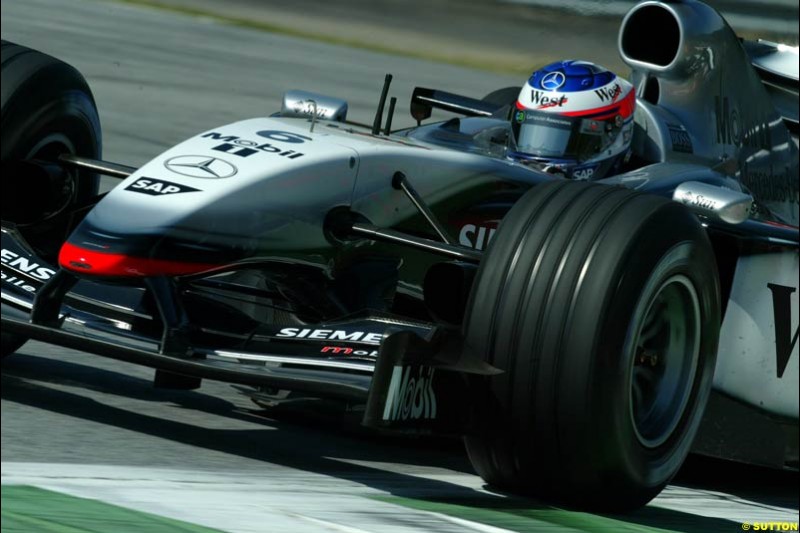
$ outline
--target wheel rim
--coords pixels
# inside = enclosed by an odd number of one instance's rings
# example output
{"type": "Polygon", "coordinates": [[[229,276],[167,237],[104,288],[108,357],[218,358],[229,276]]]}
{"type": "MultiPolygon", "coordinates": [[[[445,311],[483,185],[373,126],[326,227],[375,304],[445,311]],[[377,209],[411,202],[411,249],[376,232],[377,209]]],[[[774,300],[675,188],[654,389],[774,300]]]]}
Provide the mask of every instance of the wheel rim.
{"type": "Polygon", "coordinates": [[[27,152],[25,159],[40,159],[48,161],[57,162],[59,155],[66,153],[75,154],[76,150],[71,141],[63,134],[55,133],[57,134],[51,134],[42,139],[27,152]]]}
{"type": "MultiPolygon", "coordinates": [[[[54,133],[45,137],[27,151],[25,160],[38,160],[50,163],[58,163],[58,158],[63,154],[76,154],[76,150],[71,140],[61,133],[54,133]]],[[[54,217],[67,208],[76,195],[77,190],[77,186],[74,174],[68,173],[63,183],[60,191],[59,200],[57,203],[58,207],[55,211],[46,213],[42,219],[35,222],[37,224],[54,217]]],[[[25,227],[32,224],[19,224],[20,227],[25,227]]]]}
{"type": "Polygon", "coordinates": [[[634,317],[635,334],[627,350],[631,364],[629,380],[630,386],[630,414],[633,428],[640,443],[649,448],[655,448],[666,442],[675,430],[682,418],[692,392],[699,359],[701,324],[699,298],[693,284],[686,276],[676,275],[669,278],[654,290],[646,291],[634,317]]]}

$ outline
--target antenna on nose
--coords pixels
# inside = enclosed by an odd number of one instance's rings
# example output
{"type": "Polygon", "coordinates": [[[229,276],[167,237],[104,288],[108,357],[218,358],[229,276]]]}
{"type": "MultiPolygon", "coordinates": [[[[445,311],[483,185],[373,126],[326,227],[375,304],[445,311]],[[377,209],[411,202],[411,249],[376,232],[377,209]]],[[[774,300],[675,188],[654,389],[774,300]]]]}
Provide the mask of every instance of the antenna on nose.
{"type": "Polygon", "coordinates": [[[384,83],[381,94],[372,129],[372,135],[379,135],[381,127],[384,110],[389,87],[393,78],[392,74],[386,74],[384,83]]]}

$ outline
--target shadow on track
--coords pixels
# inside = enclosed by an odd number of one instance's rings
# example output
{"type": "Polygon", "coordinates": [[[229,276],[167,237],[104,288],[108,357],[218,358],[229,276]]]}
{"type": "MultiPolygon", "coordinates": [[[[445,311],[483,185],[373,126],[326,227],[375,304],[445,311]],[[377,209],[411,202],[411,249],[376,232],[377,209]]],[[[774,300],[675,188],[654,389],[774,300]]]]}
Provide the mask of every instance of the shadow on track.
{"type": "MultiPolygon", "coordinates": [[[[433,504],[442,512],[455,508],[514,519],[535,519],[537,524],[593,530],[588,522],[579,520],[583,513],[569,513],[533,500],[499,494],[486,494],[444,481],[353,464],[346,460],[442,467],[459,472],[472,472],[459,442],[356,435],[341,431],[335,423],[300,424],[286,420],[262,419],[226,400],[200,392],[179,392],[153,389],[150,380],[74,362],[19,354],[3,363],[2,400],[184,444],[304,471],[324,474],[384,491],[399,499],[396,503],[420,508],[433,504]],[[103,403],[92,398],[57,388],[66,384],[105,394],[139,400],[174,403],[185,409],[231,417],[279,429],[268,432],[257,427],[253,429],[210,429],[181,421],[169,420],[103,403]]],[[[735,526],[729,521],[652,507],[648,507],[625,516],[608,516],[609,524],[656,527],[688,533],[729,532],[735,526]]],[[[770,505],[776,501],[797,501],[796,475],[757,470],[770,488],[762,486],[754,493],[751,486],[746,497],[763,505],[770,505]]],[[[731,491],[730,481],[752,475],[752,470],[738,478],[735,473],[721,480],[703,473],[703,468],[719,468],[718,463],[692,459],[691,472],[681,475],[681,481],[711,491],[731,491]]],[[[737,465],[725,464],[729,472],[746,472],[737,465]]],[[[746,489],[746,481],[739,488],[746,489]]]]}

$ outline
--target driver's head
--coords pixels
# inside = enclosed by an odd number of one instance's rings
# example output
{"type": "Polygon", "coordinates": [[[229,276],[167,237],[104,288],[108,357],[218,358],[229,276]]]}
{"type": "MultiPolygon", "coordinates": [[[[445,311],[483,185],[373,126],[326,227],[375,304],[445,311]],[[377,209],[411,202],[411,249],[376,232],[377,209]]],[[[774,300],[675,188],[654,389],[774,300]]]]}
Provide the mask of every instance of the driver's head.
{"type": "Polygon", "coordinates": [[[616,172],[629,151],[633,127],[633,114],[635,106],[635,93],[631,84],[605,68],[585,61],[568,60],[554,63],[534,72],[522,88],[511,117],[517,147],[517,151],[509,155],[522,162],[539,165],[544,168],[553,169],[574,179],[599,179],[616,172]]]}

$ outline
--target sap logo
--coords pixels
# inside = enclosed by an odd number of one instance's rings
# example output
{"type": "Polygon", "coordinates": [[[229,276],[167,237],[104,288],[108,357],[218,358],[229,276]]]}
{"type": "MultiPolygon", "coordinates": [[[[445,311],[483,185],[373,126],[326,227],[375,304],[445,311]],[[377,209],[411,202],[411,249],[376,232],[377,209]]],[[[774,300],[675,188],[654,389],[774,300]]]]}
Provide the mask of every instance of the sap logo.
{"type": "Polygon", "coordinates": [[[782,378],[798,340],[798,333],[800,333],[800,327],[796,328],[793,335],[791,331],[791,325],[793,321],[791,301],[791,295],[798,290],[793,287],[769,283],[767,285],[772,294],[775,329],[775,343],[777,370],[777,377],[782,378]]]}
{"type": "MultiPolygon", "coordinates": [[[[244,139],[234,135],[226,135],[216,132],[211,132],[200,136],[203,138],[209,138],[214,140],[223,141],[223,143],[213,147],[212,150],[218,151],[241,157],[248,157],[260,153],[274,154],[291,159],[296,159],[304,156],[304,154],[293,150],[288,150],[269,143],[265,143],[244,139]]],[[[265,134],[264,137],[281,142],[297,143],[310,138],[285,132],[279,132],[266,131],[257,133],[259,136],[263,133],[273,135],[269,137],[265,134]],[[295,140],[289,141],[290,138],[295,140]]]]}
{"type": "Polygon", "coordinates": [[[562,106],[569,101],[566,96],[547,96],[547,94],[537,90],[532,90],[531,97],[532,102],[537,105],[539,109],[562,106]]]}
{"type": "Polygon", "coordinates": [[[573,178],[580,180],[589,180],[593,177],[597,167],[596,165],[594,166],[578,168],[573,170],[573,178]]]}
{"type": "MultiPolygon", "coordinates": [[[[20,273],[25,274],[35,279],[43,281],[49,280],[55,273],[55,270],[43,266],[7,249],[2,249],[0,256],[2,264],[20,273]]],[[[5,277],[4,280],[8,281],[5,277]]]]}
{"type": "Polygon", "coordinates": [[[379,351],[375,350],[367,351],[369,350],[356,350],[352,348],[348,347],[332,346],[326,346],[321,349],[321,353],[327,353],[335,355],[345,355],[364,356],[377,357],[379,351]]]}
{"type": "Polygon", "coordinates": [[[419,367],[412,377],[411,367],[405,367],[395,366],[387,393],[387,402],[384,407],[383,420],[395,421],[404,420],[435,419],[437,415],[437,402],[433,387],[435,369],[428,367],[419,367]]]}
{"type": "Polygon", "coordinates": [[[276,335],[276,337],[285,338],[307,339],[320,340],[331,340],[354,341],[377,344],[382,340],[383,335],[380,333],[371,333],[359,331],[350,332],[343,330],[317,329],[283,328],[276,335]]]}
{"type": "Polygon", "coordinates": [[[133,183],[125,188],[125,190],[155,196],[167,195],[179,193],[192,192],[196,192],[201,190],[195,188],[167,181],[150,178],[139,178],[133,183]]]}
{"type": "Polygon", "coordinates": [[[605,87],[598,89],[594,91],[595,93],[601,101],[605,102],[609,101],[614,102],[620,95],[622,90],[620,84],[616,84],[612,87],[605,87]]]}
{"type": "MultiPolygon", "coordinates": [[[[488,245],[496,231],[497,227],[497,223],[495,221],[493,226],[477,226],[473,224],[464,225],[461,229],[459,235],[459,243],[464,246],[479,250],[485,249],[488,245]]],[[[492,224],[492,221],[487,223],[492,224]]]]}

